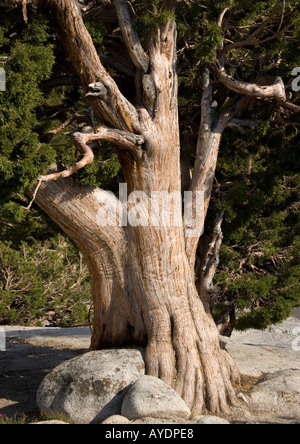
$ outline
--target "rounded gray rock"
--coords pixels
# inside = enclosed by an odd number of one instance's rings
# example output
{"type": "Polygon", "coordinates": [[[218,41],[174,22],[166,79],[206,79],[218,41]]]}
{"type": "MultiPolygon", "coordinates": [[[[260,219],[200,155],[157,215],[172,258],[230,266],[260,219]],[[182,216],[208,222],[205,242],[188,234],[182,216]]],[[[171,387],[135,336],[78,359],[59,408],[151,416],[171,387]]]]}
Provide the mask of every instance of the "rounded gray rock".
{"type": "MultiPolygon", "coordinates": [[[[251,400],[254,406],[258,409],[268,409],[270,410],[278,408],[282,409],[284,406],[280,405],[286,400],[290,407],[294,404],[300,406],[300,369],[290,369],[288,370],[283,370],[267,376],[257,383],[257,384],[253,389],[251,393],[251,400]]],[[[299,412],[299,406],[297,411],[299,412]]]]}
{"type": "Polygon", "coordinates": [[[113,415],[103,421],[102,422],[101,424],[105,425],[124,424],[130,424],[130,422],[126,417],[119,415],[113,415]]]}
{"type": "Polygon", "coordinates": [[[179,417],[188,418],[191,414],[190,410],[187,406],[182,398],[170,387],[158,378],[150,376],[143,376],[137,380],[126,394],[123,401],[121,414],[131,420],[147,417],[158,418],[170,418],[179,417]]]}
{"type": "Polygon", "coordinates": [[[100,423],[110,416],[120,414],[123,398],[129,386],[145,373],[145,367],[142,352],[136,349],[113,349],[90,352],[65,362],[57,367],[48,374],[39,387],[37,395],[37,402],[40,409],[48,415],[54,415],[58,413],[63,413],[75,423],[100,423]]]}

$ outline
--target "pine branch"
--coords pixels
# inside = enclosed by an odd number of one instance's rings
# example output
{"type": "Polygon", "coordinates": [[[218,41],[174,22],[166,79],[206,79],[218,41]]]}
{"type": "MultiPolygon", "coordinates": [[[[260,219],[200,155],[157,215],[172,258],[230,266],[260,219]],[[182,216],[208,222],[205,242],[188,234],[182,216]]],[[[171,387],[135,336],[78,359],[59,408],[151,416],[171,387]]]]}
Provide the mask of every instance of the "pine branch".
{"type": "Polygon", "coordinates": [[[246,40],[238,42],[234,42],[224,47],[224,51],[226,52],[230,51],[234,49],[242,48],[246,46],[253,46],[263,44],[275,39],[279,37],[282,27],[285,15],[286,5],[286,0],[279,0],[276,4],[270,16],[259,25],[246,40]],[[276,33],[266,38],[259,41],[255,40],[255,38],[265,31],[265,30],[272,21],[274,19],[275,19],[278,7],[281,3],[283,4],[282,8],[282,12],[280,22],[276,33]]]}

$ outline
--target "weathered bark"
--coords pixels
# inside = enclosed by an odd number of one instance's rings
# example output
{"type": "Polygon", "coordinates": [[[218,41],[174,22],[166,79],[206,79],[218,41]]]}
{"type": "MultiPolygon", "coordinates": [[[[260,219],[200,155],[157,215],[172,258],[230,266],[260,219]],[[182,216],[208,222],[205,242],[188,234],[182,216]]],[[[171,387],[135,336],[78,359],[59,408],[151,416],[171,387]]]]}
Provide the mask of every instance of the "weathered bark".
{"type": "Polygon", "coordinates": [[[133,26],[130,14],[126,0],[114,0],[114,3],[116,10],[123,37],[130,56],[136,68],[146,74],[148,70],[149,66],[149,59],[142,46],[139,39],[138,35],[133,26]]]}
{"type": "MultiPolygon", "coordinates": [[[[92,189],[82,189],[70,179],[52,180],[62,176],[45,176],[35,200],[76,243],[87,259],[91,275],[94,304],[94,326],[91,348],[96,349],[109,346],[121,346],[128,344],[146,345],[146,370],[148,374],[159,377],[175,388],[192,409],[194,414],[201,413],[205,407],[215,413],[228,412],[228,403],[235,403],[235,395],[231,382],[238,380],[239,374],[229,355],[220,348],[218,330],[195,285],[194,258],[200,232],[193,239],[187,236],[188,219],[182,226],[103,226],[99,217],[99,198],[103,191],[92,189]]],[[[149,33],[145,47],[149,61],[149,68],[147,74],[144,54],[134,50],[128,51],[138,71],[139,87],[137,94],[139,112],[122,96],[116,84],[103,67],[80,17],[73,0],[48,0],[56,15],[68,54],[87,92],[91,91],[91,102],[110,129],[106,129],[108,137],[114,135],[129,191],[143,191],[150,200],[152,192],[181,193],[181,177],[176,60],[176,25],[172,20],[149,33]],[[144,141],[142,146],[136,143],[137,139],[144,141]],[[97,87],[100,95],[94,96],[97,87]]],[[[209,202],[221,136],[232,115],[225,112],[213,123],[208,93],[202,105],[208,107],[207,119],[211,119],[210,127],[206,127],[204,116],[200,133],[196,167],[191,190],[205,190],[206,211],[209,202]]],[[[81,153],[90,154],[87,143],[98,137],[96,132],[86,135],[74,134],[75,139],[81,146],[81,153]]],[[[136,33],[126,32],[127,46],[134,40],[140,49],[136,33]]],[[[173,9],[176,2],[165,0],[162,5],[167,9],[173,9]]],[[[125,36],[125,25],[131,27],[129,17],[125,24],[121,19],[120,27],[125,36]]],[[[116,199],[110,196],[111,209],[116,203],[116,199]]],[[[170,208],[171,221],[175,211],[170,208]]],[[[145,216],[150,208],[143,208],[145,216]]],[[[116,5],[124,5],[116,1],[116,5]]]]}
{"type": "Polygon", "coordinates": [[[215,69],[218,80],[230,90],[239,94],[242,94],[254,98],[270,100],[274,100],[282,107],[295,112],[300,112],[300,106],[288,102],[284,83],[281,77],[277,77],[273,79],[266,84],[260,85],[260,82],[254,83],[249,83],[237,80],[227,74],[225,67],[225,49],[220,49],[215,65],[215,69]]]}
{"type": "MultiPolygon", "coordinates": [[[[228,354],[220,349],[218,331],[212,318],[205,310],[196,290],[193,273],[186,255],[183,228],[125,227],[102,227],[98,212],[100,196],[105,192],[92,188],[88,189],[80,187],[70,179],[63,179],[56,181],[46,182],[41,185],[36,201],[74,241],[85,255],[92,279],[92,290],[94,302],[94,325],[91,349],[133,344],[146,346],[146,370],[148,374],[159,377],[175,388],[193,410],[194,414],[201,413],[205,406],[215,413],[228,412],[227,405],[228,400],[234,403],[235,397],[231,382],[238,380],[238,373],[228,354]]],[[[116,202],[114,197],[110,196],[112,208],[116,202]]]]}
{"type": "MultiPolygon", "coordinates": [[[[211,197],[221,139],[223,134],[229,123],[235,115],[236,109],[225,109],[220,115],[212,106],[212,88],[210,84],[210,70],[208,67],[203,74],[203,87],[202,106],[201,121],[199,131],[196,153],[196,158],[194,172],[190,186],[190,190],[194,192],[200,191],[204,192],[204,221],[206,217],[211,197]]],[[[191,267],[195,265],[197,246],[198,248],[199,238],[186,238],[186,250],[190,261],[191,267]]]]}
{"type": "Polygon", "coordinates": [[[141,145],[143,145],[144,141],[143,137],[130,133],[126,133],[126,132],[101,126],[94,129],[86,126],[86,133],[74,132],[72,135],[74,142],[74,144],[77,149],[84,157],[74,165],[63,171],[54,173],[44,176],[39,177],[39,181],[49,181],[69,177],[79,170],[83,168],[94,161],[94,155],[92,149],[88,146],[88,142],[105,140],[107,142],[117,146],[120,149],[124,149],[131,150],[135,153],[136,157],[142,157],[142,152],[141,145]]]}
{"type": "Polygon", "coordinates": [[[201,255],[198,259],[198,262],[196,266],[197,286],[198,291],[202,296],[202,301],[207,312],[211,311],[213,300],[217,293],[217,290],[214,285],[214,280],[217,268],[219,264],[220,256],[220,250],[222,245],[223,239],[222,224],[224,215],[224,211],[221,211],[215,219],[211,236],[207,237],[202,237],[200,241],[200,247],[201,255]]]}
{"type": "Polygon", "coordinates": [[[104,198],[110,202],[113,209],[117,199],[108,193],[96,188],[82,188],[71,179],[64,179],[56,181],[43,182],[36,197],[36,202],[70,237],[84,254],[88,264],[92,281],[92,290],[94,305],[94,326],[91,348],[130,344],[145,344],[145,328],[139,311],[134,306],[135,302],[127,291],[126,276],[126,241],[123,230],[117,226],[106,227],[99,218],[100,201],[104,198]]]}

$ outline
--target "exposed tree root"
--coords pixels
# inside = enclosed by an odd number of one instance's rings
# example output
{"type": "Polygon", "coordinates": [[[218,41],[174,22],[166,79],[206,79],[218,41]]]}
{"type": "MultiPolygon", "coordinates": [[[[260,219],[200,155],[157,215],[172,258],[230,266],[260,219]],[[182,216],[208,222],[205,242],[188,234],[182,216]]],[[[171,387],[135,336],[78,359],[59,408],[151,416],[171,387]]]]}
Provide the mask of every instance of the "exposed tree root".
{"type": "Polygon", "coordinates": [[[172,336],[166,328],[164,340],[151,339],[146,350],[146,373],[158,377],[174,388],[190,408],[194,416],[202,414],[205,408],[214,414],[230,414],[230,405],[236,406],[238,403],[232,383],[239,383],[240,378],[239,371],[228,353],[220,348],[217,329],[211,325],[212,320],[202,309],[202,323],[197,329],[190,315],[186,313],[184,317],[178,309],[172,321],[172,336]]]}

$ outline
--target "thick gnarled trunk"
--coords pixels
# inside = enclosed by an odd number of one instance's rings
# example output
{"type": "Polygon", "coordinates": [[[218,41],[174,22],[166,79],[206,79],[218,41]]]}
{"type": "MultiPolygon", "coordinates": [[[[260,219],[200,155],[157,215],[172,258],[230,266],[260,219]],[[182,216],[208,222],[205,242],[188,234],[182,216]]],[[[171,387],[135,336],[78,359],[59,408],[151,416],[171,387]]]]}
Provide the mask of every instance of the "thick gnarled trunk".
{"type": "MultiPolygon", "coordinates": [[[[36,201],[64,230],[74,240],[85,255],[91,272],[94,307],[94,324],[91,349],[132,344],[145,346],[146,372],[163,380],[176,389],[192,409],[194,414],[200,414],[206,406],[215,413],[228,412],[228,402],[235,403],[235,397],[231,382],[239,380],[238,372],[228,354],[220,348],[218,331],[208,309],[204,303],[205,297],[197,292],[195,284],[194,261],[195,247],[189,251],[188,245],[197,245],[199,238],[187,238],[187,231],[183,222],[181,226],[155,226],[147,225],[106,227],[99,217],[99,201],[104,192],[96,189],[83,190],[69,178],[41,185],[36,201]]],[[[179,129],[177,106],[177,79],[175,67],[174,35],[176,29],[174,24],[170,24],[157,36],[152,36],[155,41],[162,39],[166,49],[161,54],[161,46],[150,46],[150,60],[156,68],[151,75],[157,93],[152,106],[152,117],[146,109],[140,109],[140,134],[144,141],[142,153],[121,151],[120,156],[129,192],[144,192],[151,202],[152,192],[181,193],[181,177],[179,129]]],[[[218,146],[214,139],[207,149],[210,154],[204,162],[215,168],[218,146]]],[[[171,222],[175,219],[175,207],[169,207],[171,222]]],[[[151,208],[145,207],[140,202],[139,207],[147,216],[151,208]]],[[[208,189],[212,186],[213,174],[208,177],[208,189]]],[[[116,199],[110,196],[111,207],[116,205],[116,199]]]]}
{"type": "Polygon", "coordinates": [[[238,373],[228,354],[220,349],[218,331],[212,318],[205,310],[197,292],[194,281],[194,273],[190,266],[185,250],[183,228],[177,227],[101,227],[98,214],[99,208],[99,194],[104,193],[97,189],[83,189],[74,183],[72,179],[55,181],[41,185],[36,201],[76,243],[86,257],[91,274],[94,305],[94,324],[91,348],[96,349],[114,346],[137,345],[146,347],[146,370],[148,374],[159,377],[175,388],[193,410],[194,414],[202,412],[205,406],[215,413],[227,412],[227,400],[234,402],[235,398],[231,383],[238,380],[238,373]]]}
{"type": "MultiPolygon", "coordinates": [[[[91,349],[133,344],[146,346],[146,370],[148,374],[161,378],[179,393],[197,415],[206,407],[214,413],[228,412],[228,403],[235,403],[235,394],[231,383],[239,378],[237,369],[227,353],[220,348],[218,330],[205,303],[206,295],[196,291],[194,263],[201,230],[192,237],[188,236],[191,218],[181,218],[182,226],[154,226],[150,225],[126,226],[102,224],[99,214],[101,197],[104,192],[96,189],[83,189],[66,177],[93,159],[87,143],[93,140],[102,140],[106,137],[117,145],[129,193],[142,192],[150,201],[152,192],[177,193],[182,191],[180,156],[176,59],[176,23],[172,20],[149,33],[144,53],[133,27],[125,0],[114,0],[125,45],[136,68],[136,102],[135,107],[122,95],[113,79],[103,67],[73,0],[46,0],[54,11],[66,49],[93,106],[107,126],[95,129],[93,134],[74,133],[74,143],[83,155],[81,162],[57,175],[51,174],[40,178],[41,185],[35,200],[74,241],[85,255],[91,274],[94,305],[94,324],[91,349]]],[[[205,195],[205,213],[209,202],[221,135],[229,119],[225,113],[216,123],[211,120],[209,82],[203,102],[203,116],[200,131],[196,166],[198,170],[194,176],[190,191],[204,190],[205,195]]],[[[162,8],[174,11],[175,1],[162,1],[162,8]]],[[[106,196],[112,209],[116,203],[116,198],[106,196]]],[[[171,220],[175,218],[174,209],[169,208],[171,220]]],[[[143,208],[146,215],[150,208],[143,208]]]]}

